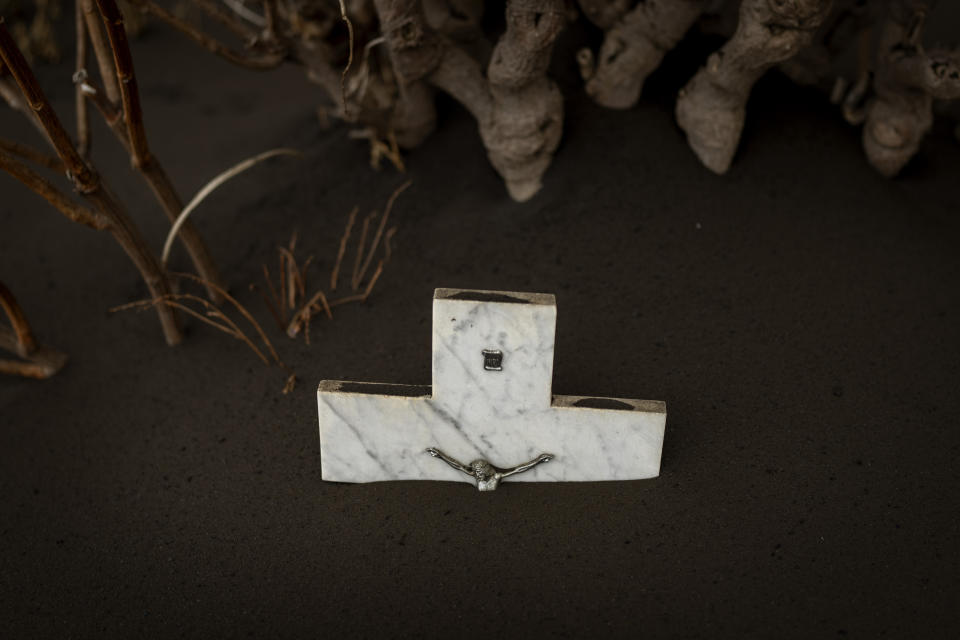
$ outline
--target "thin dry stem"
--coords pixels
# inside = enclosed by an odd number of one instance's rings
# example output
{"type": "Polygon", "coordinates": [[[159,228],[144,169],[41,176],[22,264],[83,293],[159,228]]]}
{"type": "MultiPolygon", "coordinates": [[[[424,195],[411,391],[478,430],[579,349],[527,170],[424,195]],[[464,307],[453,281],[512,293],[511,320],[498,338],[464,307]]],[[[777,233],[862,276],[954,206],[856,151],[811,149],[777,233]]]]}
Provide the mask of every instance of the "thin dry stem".
{"type": "MultiPolygon", "coordinates": [[[[89,158],[91,146],[90,121],[88,106],[81,86],[77,84],[75,88],[75,101],[78,138],[78,151],[84,158],[89,158]]],[[[75,78],[86,76],[87,54],[87,41],[85,21],[81,0],[75,0],[75,25],[76,53],[75,78]]]]}
{"type": "Polygon", "coordinates": [[[82,8],[86,25],[86,31],[89,36],[107,98],[110,103],[117,104],[120,99],[120,91],[115,73],[112,57],[106,38],[103,33],[99,14],[95,7],[95,0],[76,0],[82,3],[82,8]]]}
{"type": "Polygon", "coordinates": [[[353,25],[348,16],[346,11],[345,0],[339,0],[341,19],[346,25],[348,30],[348,43],[349,49],[347,62],[341,74],[341,97],[344,114],[349,115],[346,97],[346,78],[353,62],[354,54],[354,30],[353,25]]]}
{"type": "Polygon", "coordinates": [[[101,230],[109,228],[109,221],[101,214],[74,201],[46,179],[25,165],[3,150],[0,150],[0,169],[6,171],[32,191],[46,200],[71,221],[79,223],[94,229],[101,230]]]}
{"type": "Polygon", "coordinates": [[[369,296],[372,291],[375,284],[382,272],[384,263],[381,259],[363,293],[345,297],[333,301],[329,303],[330,308],[353,302],[364,302],[369,296]]]}
{"type": "Polygon", "coordinates": [[[166,265],[174,239],[191,214],[207,196],[223,184],[241,173],[272,157],[283,155],[302,156],[301,152],[295,149],[285,148],[278,148],[261,153],[242,161],[219,174],[202,187],[194,197],[180,213],[171,228],[166,239],[161,256],[161,263],[166,265]]]}
{"type": "Polygon", "coordinates": [[[136,77],[122,14],[114,0],[96,0],[107,32],[114,60],[125,122],[130,144],[133,167],[140,168],[150,163],[150,157],[136,77]]]}
{"type": "Polygon", "coordinates": [[[190,294],[168,294],[157,298],[136,301],[113,307],[108,310],[109,313],[134,309],[141,310],[162,305],[179,310],[243,342],[269,367],[269,361],[264,355],[241,329],[221,311],[207,300],[190,294]],[[197,302],[207,309],[207,315],[201,313],[180,301],[189,300],[197,302]],[[222,319],[224,324],[214,321],[211,317],[222,319]]]}
{"type": "Polygon", "coordinates": [[[384,239],[384,254],[385,252],[384,261],[385,263],[389,261],[392,254],[391,240],[397,231],[397,227],[391,227],[387,232],[384,239]]]}
{"type": "Polygon", "coordinates": [[[37,343],[24,313],[11,292],[4,284],[0,281],[0,306],[6,314],[10,322],[16,337],[16,347],[15,352],[22,357],[28,357],[37,347],[37,343]]]}
{"type": "Polygon", "coordinates": [[[29,161],[37,165],[59,172],[64,172],[64,167],[63,163],[59,158],[45,154],[36,150],[29,146],[12,141],[0,139],[0,149],[14,155],[29,161]]]}
{"type": "Polygon", "coordinates": [[[211,286],[219,290],[220,295],[234,306],[237,310],[250,324],[255,330],[277,364],[284,366],[272,344],[260,325],[247,309],[225,290],[215,283],[206,282],[200,277],[190,273],[172,272],[171,276],[188,279],[206,286],[211,286]]]}
{"type": "Polygon", "coordinates": [[[364,257],[366,238],[368,234],[370,225],[372,218],[376,216],[376,212],[373,212],[364,218],[363,224],[361,229],[361,233],[351,276],[351,288],[355,291],[360,287],[359,274],[361,265],[364,257]]]}
{"type": "Polygon", "coordinates": [[[410,186],[413,182],[408,180],[394,191],[388,200],[381,220],[366,258],[356,278],[357,285],[362,281],[365,274],[370,265],[384,232],[384,230],[394,204],[398,196],[410,186]]]}
{"type": "Polygon", "coordinates": [[[147,12],[185,35],[209,51],[237,65],[256,70],[272,69],[280,65],[286,57],[286,52],[272,51],[256,55],[249,55],[237,52],[167,11],[149,0],[130,0],[131,3],[137,5],[147,12]]]}
{"type": "Polygon", "coordinates": [[[340,241],[337,256],[331,275],[330,285],[331,291],[336,291],[340,269],[346,250],[347,243],[350,237],[353,225],[354,225],[359,208],[355,206],[349,214],[345,229],[340,241]]]}
{"type": "Polygon", "coordinates": [[[47,133],[50,140],[71,176],[78,190],[82,193],[90,193],[98,188],[99,181],[95,173],[90,169],[79,155],[70,138],[39,85],[28,64],[6,28],[3,18],[0,16],[0,57],[20,88],[23,95],[31,109],[35,112],[47,133]]]}

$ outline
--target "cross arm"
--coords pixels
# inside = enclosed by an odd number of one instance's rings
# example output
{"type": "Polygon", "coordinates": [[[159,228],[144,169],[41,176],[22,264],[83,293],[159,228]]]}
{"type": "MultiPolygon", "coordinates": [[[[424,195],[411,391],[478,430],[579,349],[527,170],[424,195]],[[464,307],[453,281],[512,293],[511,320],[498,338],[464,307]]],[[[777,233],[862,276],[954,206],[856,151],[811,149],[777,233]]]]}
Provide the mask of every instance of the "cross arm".
{"type": "Polygon", "coordinates": [[[431,447],[426,449],[426,453],[438,458],[445,462],[450,466],[468,475],[473,476],[472,470],[465,465],[447,455],[438,449],[433,447],[431,447]]]}
{"type": "Polygon", "coordinates": [[[505,469],[501,471],[502,477],[506,477],[526,471],[539,464],[549,461],[554,458],[552,454],[541,454],[540,456],[530,461],[512,468],[510,469],[505,469]]]}

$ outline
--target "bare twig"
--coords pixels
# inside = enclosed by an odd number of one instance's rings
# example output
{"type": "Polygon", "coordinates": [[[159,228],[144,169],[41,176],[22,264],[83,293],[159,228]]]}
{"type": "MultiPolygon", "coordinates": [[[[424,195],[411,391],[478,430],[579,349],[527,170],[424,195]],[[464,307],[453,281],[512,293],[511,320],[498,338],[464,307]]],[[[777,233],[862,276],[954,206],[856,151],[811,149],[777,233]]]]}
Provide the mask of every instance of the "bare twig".
{"type": "Polygon", "coordinates": [[[16,340],[16,347],[13,351],[22,357],[28,357],[37,347],[37,343],[24,313],[11,292],[4,284],[0,281],[0,306],[6,314],[13,328],[16,340]]]}
{"type": "Polygon", "coordinates": [[[413,182],[408,180],[395,190],[388,200],[383,214],[366,258],[356,278],[356,283],[359,284],[362,280],[372,260],[376,250],[382,237],[394,203],[399,195],[409,187],[413,182]]]}
{"type": "Polygon", "coordinates": [[[76,186],[81,193],[90,193],[98,188],[99,180],[95,173],[89,168],[80,156],[43,93],[28,64],[6,28],[3,18],[0,16],[0,56],[21,90],[28,104],[38,117],[76,186]]]}
{"type": "Polygon", "coordinates": [[[188,279],[206,286],[213,286],[219,288],[219,293],[236,308],[239,313],[247,320],[257,333],[265,347],[266,347],[277,364],[283,366],[283,364],[269,339],[261,326],[245,307],[226,291],[214,283],[205,282],[202,278],[190,273],[172,272],[171,276],[188,279]]]}
{"type": "Polygon", "coordinates": [[[374,272],[363,293],[352,295],[329,302],[330,309],[331,308],[354,302],[362,302],[366,300],[372,291],[375,284],[382,272],[384,262],[381,260],[378,264],[374,272]]]}
{"type": "Polygon", "coordinates": [[[29,161],[37,165],[59,172],[63,172],[65,167],[59,158],[42,153],[28,146],[12,141],[0,139],[0,149],[9,153],[29,161]]]}
{"type": "Polygon", "coordinates": [[[331,307],[323,291],[319,289],[293,317],[286,330],[288,336],[292,338],[296,337],[301,329],[309,324],[309,320],[314,310],[320,305],[329,319],[332,319],[332,314],[331,307]]]}
{"type": "Polygon", "coordinates": [[[146,300],[141,300],[117,306],[108,310],[109,313],[134,309],[140,310],[161,305],[179,310],[245,343],[257,356],[263,363],[269,366],[269,361],[244,332],[227,316],[219,309],[207,300],[190,294],[169,294],[160,297],[146,300]],[[185,299],[199,304],[207,310],[206,314],[201,313],[184,303],[185,299]],[[210,317],[219,319],[224,322],[217,322],[210,317]]]}
{"type": "Polygon", "coordinates": [[[42,124],[36,114],[23,99],[15,82],[9,78],[0,76],[0,97],[14,110],[21,112],[41,135],[52,147],[52,142],[42,124]]]}
{"type": "MultiPolygon", "coordinates": [[[[76,188],[106,222],[106,226],[136,267],[155,298],[169,293],[169,283],[164,272],[140,232],[127,213],[109,192],[100,188],[100,179],[80,156],[52,107],[40,88],[35,76],[0,18],[0,57],[15,79],[28,103],[35,112],[76,188]]],[[[69,200],[57,196],[57,192],[47,183],[8,156],[4,159],[7,170],[13,172],[30,186],[53,203],[62,205],[69,200]]],[[[176,316],[170,309],[157,307],[157,312],[166,340],[170,345],[178,344],[182,337],[176,316]]],[[[60,209],[69,216],[77,211],[75,207],[60,209]]]]}
{"type": "Polygon", "coordinates": [[[42,379],[48,378],[60,370],[67,361],[67,356],[60,352],[38,344],[23,312],[13,295],[4,284],[0,281],[0,307],[4,310],[12,325],[12,330],[0,324],[0,348],[15,353],[26,361],[0,359],[0,373],[42,379]]]}
{"type": "MultiPolygon", "coordinates": [[[[78,83],[75,88],[75,99],[78,142],[78,152],[85,158],[89,157],[91,145],[89,112],[87,103],[81,87],[78,83]]],[[[87,54],[87,42],[85,20],[81,0],[76,0],[75,5],[76,60],[74,77],[86,76],[87,54]]]]}
{"type": "Polygon", "coordinates": [[[109,222],[103,215],[74,201],[42,176],[14,158],[4,150],[0,150],[0,169],[6,171],[34,192],[46,200],[70,220],[98,230],[108,229],[109,222]]]}
{"type": "Polygon", "coordinates": [[[86,31],[89,36],[107,98],[110,103],[117,104],[120,99],[120,91],[114,70],[114,66],[112,62],[112,55],[106,38],[103,33],[99,14],[95,7],[95,0],[76,0],[82,3],[82,8],[86,25],[86,31]]]}
{"type": "Polygon", "coordinates": [[[384,238],[384,263],[388,262],[392,254],[391,241],[393,237],[397,231],[397,227],[391,227],[387,232],[384,238]]]}
{"type": "MultiPolygon", "coordinates": [[[[132,163],[147,183],[166,216],[172,224],[183,209],[183,204],[169,177],[159,162],[148,149],[141,113],[132,117],[127,113],[121,113],[117,103],[109,101],[109,96],[84,72],[79,72],[73,77],[83,97],[91,99],[117,139],[130,155],[132,163]],[[138,152],[133,145],[131,132],[140,131],[142,149],[138,152]]],[[[180,236],[197,271],[207,281],[222,283],[219,272],[208,248],[196,228],[189,223],[182,226],[180,236]]],[[[132,59],[124,34],[121,40],[111,40],[111,45],[122,48],[124,52],[116,54],[117,59],[129,60],[128,80],[123,82],[124,109],[131,108],[139,112],[139,96],[133,74],[132,59]]],[[[215,290],[207,287],[208,294],[216,303],[220,300],[215,290]]],[[[118,66],[117,77],[122,79],[126,76],[119,71],[123,67],[118,66]]],[[[114,69],[111,62],[109,68],[114,69]]]]}
{"type": "Polygon", "coordinates": [[[355,205],[349,214],[345,229],[340,241],[336,260],[331,274],[330,285],[331,291],[335,291],[337,287],[339,273],[346,250],[347,243],[350,237],[352,228],[359,210],[355,205]]]}
{"type": "Polygon", "coordinates": [[[147,141],[139,95],[132,57],[127,39],[123,16],[114,0],[96,0],[106,29],[114,59],[125,121],[130,144],[133,167],[141,168],[150,162],[150,153],[147,141]]]}
{"type": "Polygon", "coordinates": [[[355,292],[359,287],[360,282],[358,277],[365,253],[365,248],[366,238],[368,234],[371,220],[376,216],[376,212],[373,212],[365,217],[361,228],[361,232],[358,246],[351,275],[351,287],[355,292]]]}
{"type": "Polygon", "coordinates": [[[224,58],[232,63],[252,69],[259,70],[271,69],[280,65],[287,56],[286,52],[280,51],[270,51],[254,55],[249,55],[237,52],[167,11],[149,0],[130,0],[131,3],[141,7],[145,11],[187,36],[209,51],[224,58]]]}

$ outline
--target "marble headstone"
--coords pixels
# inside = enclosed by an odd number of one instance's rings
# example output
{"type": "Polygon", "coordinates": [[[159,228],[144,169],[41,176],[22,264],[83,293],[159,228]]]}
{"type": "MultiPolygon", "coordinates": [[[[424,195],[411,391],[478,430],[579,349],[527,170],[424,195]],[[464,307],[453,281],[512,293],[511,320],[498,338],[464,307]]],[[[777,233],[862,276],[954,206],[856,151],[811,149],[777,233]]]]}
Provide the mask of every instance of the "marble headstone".
{"type": "Polygon", "coordinates": [[[551,394],[557,308],[554,295],[544,294],[448,289],[436,289],[433,304],[432,386],[332,381],[322,381],[317,391],[323,480],[342,482],[366,482],[390,480],[426,480],[475,481],[471,478],[425,452],[433,447],[464,463],[480,458],[500,467],[518,465],[547,452],[551,461],[511,477],[511,481],[585,481],[642,479],[658,476],[666,418],[664,402],[551,394]]]}

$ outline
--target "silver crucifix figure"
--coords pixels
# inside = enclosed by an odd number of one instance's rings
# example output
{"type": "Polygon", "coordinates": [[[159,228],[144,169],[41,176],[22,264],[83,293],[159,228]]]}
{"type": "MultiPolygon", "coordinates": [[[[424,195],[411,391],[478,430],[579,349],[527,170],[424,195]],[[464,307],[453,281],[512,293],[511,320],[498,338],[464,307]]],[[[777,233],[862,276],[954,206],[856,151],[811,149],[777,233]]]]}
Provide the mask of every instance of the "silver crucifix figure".
{"type": "Polygon", "coordinates": [[[480,459],[472,461],[469,465],[465,465],[455,459],[448,456],[438,449],[432,447],[425,450],[427,453],[442,460],[452,467],[476,479],[478,491],[491,491],[496,489],[503,478],[529,470],[539,464],[549,461],[554,457],[550,454],[542,454],[536,458],[526,463],[507,469],[496,467],[486,460],[480,459]]]}

